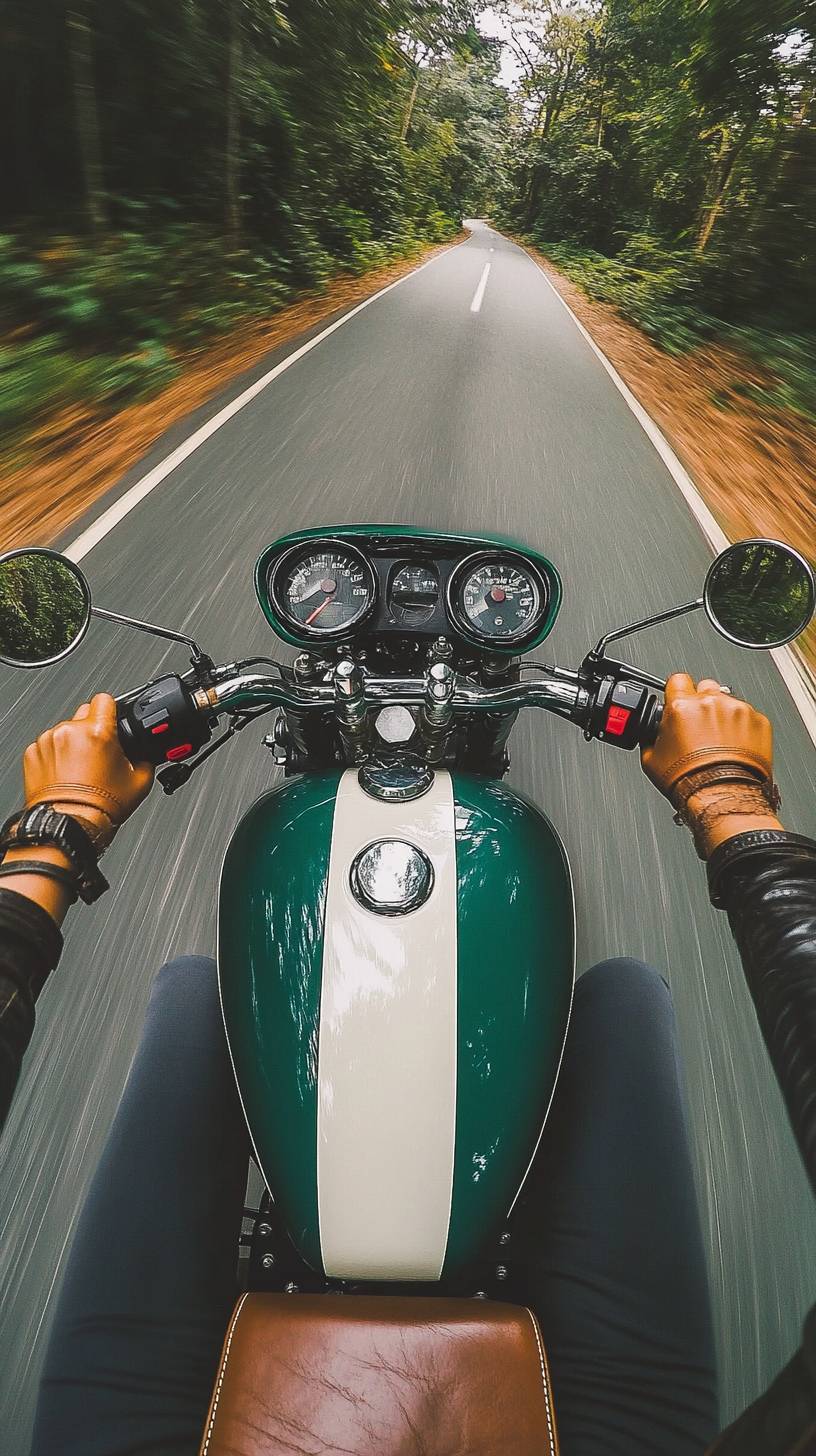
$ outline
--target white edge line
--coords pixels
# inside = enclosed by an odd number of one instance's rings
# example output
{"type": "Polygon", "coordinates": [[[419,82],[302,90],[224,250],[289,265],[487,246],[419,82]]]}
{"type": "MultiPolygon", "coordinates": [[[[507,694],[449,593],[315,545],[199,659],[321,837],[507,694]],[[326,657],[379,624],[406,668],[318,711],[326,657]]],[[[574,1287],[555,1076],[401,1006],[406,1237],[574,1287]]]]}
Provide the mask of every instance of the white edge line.
{"type": "Polygon", "coordinates": [[[210,418],[162,461],[134,484],[67,547],[64,554],[78,564],[101,540],[178,466],[201,446],[224,424],[240,411],[278,377],[323,341],[364,309],[468,240],[467,238],[434,256],[362,301],[294,351],[210,418]]]}
{"type": "MultiPolygon", "coordinates": [[[[534,264],[555,296],[601,363],[656,450],[686,501],[706,540],[716,554],[731,544],[663,433],[649,415],[560,293],[538,261],[522,245],[516,244],[534,264]]],[[[811,683],[807,670],[789,646],[769,651],[813,742],[816,747],[816,690],[811,683]]]]}

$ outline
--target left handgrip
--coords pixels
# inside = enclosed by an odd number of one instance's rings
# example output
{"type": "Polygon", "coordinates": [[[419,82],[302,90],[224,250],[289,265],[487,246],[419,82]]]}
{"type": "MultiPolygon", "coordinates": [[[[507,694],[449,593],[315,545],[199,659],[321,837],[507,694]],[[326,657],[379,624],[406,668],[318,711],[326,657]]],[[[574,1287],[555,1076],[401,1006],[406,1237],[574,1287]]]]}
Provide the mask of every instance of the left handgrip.
{"type": "Polygon", "coordinates": [[[118,733],[123,750],[131,762],[148,762],[155,765],[182,761],[190,757],[207,742],[211,734],[209,717],[197,707],[191,690],[177,675],[167,675],[152,682],[134,696],[118,705],[118,733]]]}

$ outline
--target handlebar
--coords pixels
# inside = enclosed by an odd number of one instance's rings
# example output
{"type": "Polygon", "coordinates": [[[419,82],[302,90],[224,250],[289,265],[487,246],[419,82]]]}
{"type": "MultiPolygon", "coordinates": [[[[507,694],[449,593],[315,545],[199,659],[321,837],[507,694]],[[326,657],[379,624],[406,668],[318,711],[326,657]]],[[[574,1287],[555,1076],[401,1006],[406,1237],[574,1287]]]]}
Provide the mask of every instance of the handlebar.
{"type": "MultiPolygon", "coordinates": [[[[304,684],[275,664],[273,673],[244,671],[247,664],[234,663],[212,670],[208,687],[171,675],[158,679],[119,703],[119,735],[123,748],[132,761],[148,761],[156,765],[191,758],[208,740],[218,715],[276,708],[327,714],[338,706],[338,680],[304,684]]],[[[629,750],[655,739],[661,707],[645,686],[608,676],[595,679],[573,671],[550,666],[523,682],[485,685],[468,676],[452,673],[447,706],[452,717],[512,712],[531,707],[542,708],[583,728],[586,738],[599,738],[629,750]]],[[[365,710],[397,705],[420,709],[429,702],[427,677],[382,677],[360,671],[361,702],[365,710]]]]}

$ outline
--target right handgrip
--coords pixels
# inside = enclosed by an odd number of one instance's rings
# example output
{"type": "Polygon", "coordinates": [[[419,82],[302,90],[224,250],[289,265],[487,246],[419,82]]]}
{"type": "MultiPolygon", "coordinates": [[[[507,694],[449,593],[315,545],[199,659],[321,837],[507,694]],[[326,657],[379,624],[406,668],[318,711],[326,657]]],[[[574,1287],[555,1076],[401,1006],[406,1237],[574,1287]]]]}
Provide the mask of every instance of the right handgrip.
{"type": "Polygon", "coordinates": [[[663,703],[655,699],[644,715],[639,738],[639,743],[641,748],[651,747],[657,739],[662,719],[664,708],[663,703]]]}
{"type": "Polygon", "coordinates": [[[148,762],[155,765],[187,759],[208,741],[211,732],[208,718],[196,705],[190,688],[176,675],[167,675],[149,684],[132,698],[118,706],[118,731],[123,750],[132,762],[148,762]]]}

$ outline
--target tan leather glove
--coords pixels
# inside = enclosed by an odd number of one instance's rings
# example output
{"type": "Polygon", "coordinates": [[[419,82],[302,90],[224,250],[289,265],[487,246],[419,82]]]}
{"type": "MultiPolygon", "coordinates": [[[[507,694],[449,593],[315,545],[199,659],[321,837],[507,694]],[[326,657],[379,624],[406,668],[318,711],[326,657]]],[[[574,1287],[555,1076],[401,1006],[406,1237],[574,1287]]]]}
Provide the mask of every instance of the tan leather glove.
{"type": "Polygon", "coordinates": [[[100,851],[109,843],[118,828],[134,811],[150,790],[154,775],[153,766],[147,763],[132,765],[122,750],[117,733],[116,703],[109,694],[98,694],[91,701],[80,706],[71,720],[62,722],[47,730],[26,750],[23,762],[24,786],[26,808],[45,801],[78,819],[92,836],[100,851]]]}
{"type": "Polygon", "coordinates": [[[729,695],[714,680],[704,679],[696,685],[687,674],[675,674],[667,682],[663,715],[656,743],[642,750],[641,759],[645,773],[674,806],[692,830],[701,857],[706,857],[724,838],[756,827],[781,827],[774,811],[778,801],[773,784],[773,740],[770,720],[747,703],[729,695]]]}
{"type": "Polygon", "coordinates": [[[654,745],[642,751],[641,760],[645,773],[665,796],[671,800],[673,788],[684,775],[712,764],[729,763],[745,764],[759,779],[772,778],[773,739],[770,721],[747,703],[724,692],[718,683],[706,678],[696,685],[688,674],[676,673],[667,681],[665,704],[657,740],[654,745]]]}

